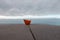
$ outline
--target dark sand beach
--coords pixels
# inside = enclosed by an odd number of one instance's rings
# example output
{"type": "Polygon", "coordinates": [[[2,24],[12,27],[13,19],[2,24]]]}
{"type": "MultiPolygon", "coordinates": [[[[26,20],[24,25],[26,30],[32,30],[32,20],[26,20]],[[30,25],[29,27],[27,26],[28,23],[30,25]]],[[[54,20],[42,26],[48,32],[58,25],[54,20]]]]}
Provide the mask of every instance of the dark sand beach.
{"type": "MultiPolygon", "coordinates": [[[[0,40],[33,40],[32,36],[27,27],[23,24],[0,24],[0,40]]],[[[49,25],[39,24],[33,24],[30,26],[37,40],[60,40],[60,26],[49,25]]]]}

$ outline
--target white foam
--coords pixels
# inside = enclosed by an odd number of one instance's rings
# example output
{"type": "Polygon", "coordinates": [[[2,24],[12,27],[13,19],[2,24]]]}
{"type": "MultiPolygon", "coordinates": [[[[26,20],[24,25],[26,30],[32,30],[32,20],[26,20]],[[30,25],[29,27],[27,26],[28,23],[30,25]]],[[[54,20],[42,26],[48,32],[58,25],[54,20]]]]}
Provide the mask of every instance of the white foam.
{"type": "Polygon", "coordinates": [[[0,16],[0,19],[38,19],[41,18],[39,19],[50,18],[60,18],[60,15],[49,15],[37,16],[29,15],[26,15],[22,16],[0,16]]]}

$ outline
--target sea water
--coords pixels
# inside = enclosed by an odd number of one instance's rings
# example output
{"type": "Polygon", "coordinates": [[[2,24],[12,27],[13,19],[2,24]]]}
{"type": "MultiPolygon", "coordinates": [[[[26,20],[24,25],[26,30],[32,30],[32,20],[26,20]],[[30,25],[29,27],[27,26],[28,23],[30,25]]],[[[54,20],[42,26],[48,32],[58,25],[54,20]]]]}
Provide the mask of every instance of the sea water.
{"type": "MultiPolygon", "coordinates": [[[[43,24],[56,25],[60,25],[60,19],[55,18],[52,18],[48,19],[31,19],[32,23],[31,21],[31,24],[43,24]]],[[[24,23],[23,19],[0,19],[0,24],[24,24],[24,23]]]]}

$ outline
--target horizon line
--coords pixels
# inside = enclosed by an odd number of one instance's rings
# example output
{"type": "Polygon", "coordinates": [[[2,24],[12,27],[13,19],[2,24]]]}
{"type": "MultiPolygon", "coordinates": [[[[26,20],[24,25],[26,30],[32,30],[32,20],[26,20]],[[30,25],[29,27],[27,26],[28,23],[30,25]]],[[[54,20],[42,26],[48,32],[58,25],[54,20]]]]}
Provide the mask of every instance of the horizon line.
{"type": "Polygon", "coordinates": [[[38,16],[34,15],[36,16],[33,15],[29,15],[17,16],[6,16],[0,15],[0,19],[40,19],[51,18],[60,18],[60,15],[46,15],[40,16],[42,15],[38,16]]]}

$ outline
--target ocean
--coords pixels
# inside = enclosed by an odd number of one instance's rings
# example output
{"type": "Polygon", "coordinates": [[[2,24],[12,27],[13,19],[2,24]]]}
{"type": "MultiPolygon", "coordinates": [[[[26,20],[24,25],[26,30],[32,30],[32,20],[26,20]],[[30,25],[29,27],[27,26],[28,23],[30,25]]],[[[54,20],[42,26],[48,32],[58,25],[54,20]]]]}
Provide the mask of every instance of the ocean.
{"type": "MultiPolygon", "coordinates": [[[[54,25],[58,25],[59,27],[60,23],[60,19],[56,18],[51,18],[47,19],[31,19],[31,24],[43,24],[54,25]]],[[[0,24],[24,24],[24,23],[23,19],[0,19],[0,24]]]]}

